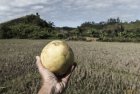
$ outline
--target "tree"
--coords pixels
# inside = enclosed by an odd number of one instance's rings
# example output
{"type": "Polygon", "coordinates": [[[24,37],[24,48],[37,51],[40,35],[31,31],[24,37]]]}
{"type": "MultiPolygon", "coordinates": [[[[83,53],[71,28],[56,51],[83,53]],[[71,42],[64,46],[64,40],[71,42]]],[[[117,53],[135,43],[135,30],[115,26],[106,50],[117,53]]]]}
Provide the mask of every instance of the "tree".
{"type": "Polygon", "coordinates": [[[0,32],[1,30],[1,38],[12,38],[13,36],[11,35],[13,35],[11,31],[11,30],[7,25],[3,24],[1,27],[0,32]]]}

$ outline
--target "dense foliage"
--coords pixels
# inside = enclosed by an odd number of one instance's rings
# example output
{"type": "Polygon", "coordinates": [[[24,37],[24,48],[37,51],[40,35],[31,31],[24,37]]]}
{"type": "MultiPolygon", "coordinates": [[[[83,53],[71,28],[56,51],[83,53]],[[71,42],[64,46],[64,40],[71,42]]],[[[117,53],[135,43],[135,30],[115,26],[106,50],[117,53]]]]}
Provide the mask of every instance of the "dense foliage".
{"type": "Polygon", "coordinates": [[[98,22],[100,23],[91,22],[87,22],[83,23],[79,26],[77,28],[65,27],[55,27],[53,23],[54,22],[46,22],[45,20],[41,19],[39,14],[37,12],[35,16],[34,14],[29,15],[19,18],[13,20],[0,24],[0,38],[3,39],[12,38],[25,39],[29,38],[36,39],[44,39],[57,38],[61,39],[78,40],[87,40],[87,37],[91,39],[89,40],[94,40],[94,37],[96,40],[103,41],[123,41],[121,42],[129,41],[136,42],[140,41],[140,21],[138,20],[137,20],[133,22],[123,22],[118,18],[111,18],[106,21],[98,22]]]}

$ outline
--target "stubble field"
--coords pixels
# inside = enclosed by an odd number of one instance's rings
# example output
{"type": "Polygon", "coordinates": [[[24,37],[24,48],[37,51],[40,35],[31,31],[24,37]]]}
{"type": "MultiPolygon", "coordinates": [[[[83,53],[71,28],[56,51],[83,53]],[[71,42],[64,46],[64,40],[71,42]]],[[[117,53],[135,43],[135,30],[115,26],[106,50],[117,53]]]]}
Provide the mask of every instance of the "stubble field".
{"type": "MultiPolygon", "coordinates": [[[[73,74],[68,87],[64,94],[140,94],[140,44],[138,43],[121,43],[97,42],[93,42],[71,41],[67,41],[67,42],[73,50],[75,55],[75,61],[78,65],[73,74]]],[[[35,57],[36,55],[40,55],[40,53],[42,49],[49,41],[50,40],[16,40],[12,39],[14,40],[0,40],[0,94],[37,94],[38,91],[40,87],[40,79],[41,79],[36,66],[35,63],[35,57]]]]}

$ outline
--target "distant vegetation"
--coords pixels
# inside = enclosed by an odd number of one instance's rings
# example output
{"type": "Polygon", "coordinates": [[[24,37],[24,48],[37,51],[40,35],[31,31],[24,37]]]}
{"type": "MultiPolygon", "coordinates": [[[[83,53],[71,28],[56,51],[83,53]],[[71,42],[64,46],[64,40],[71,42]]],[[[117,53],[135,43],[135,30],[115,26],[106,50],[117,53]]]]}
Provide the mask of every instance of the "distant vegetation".
{"type": "Polygon", "coordinates": [[[95,37],[99,38],[100,41],[118,41],[125,42],[129,41],[136,42],[140,41],[140,21],[138,20],[137,20],[134,22],[121,22],[119,18],[115,19],[113,18],[108,19],[106,22],[95,23],[93,22],[86,22],[82,24],[79,28],[79,32],[80,31],[82,36],[86,36],[95,37]]]}
{"type": "Polygon", "coordinates": [[[95,40],[93,39],[100,41],[116,41],[125,42],[129,41],[134,42],[140,42],[140,20],[137,20],[133,22],[123,22],[118,18],[111,18],[106,21],[98,22],[100,23],[90,22],[85,22],[76,28],[68,27],[55,27],[54,23],[52,22],[48,22],[40,18],[40,16],[37,12],[36,15],[33,14],[22,17],[0,24],[0,38],[3,39],[8,39],[12,38],[21,39],[54,39],[59,38],[59,39],[78,40],[95,40]]]}

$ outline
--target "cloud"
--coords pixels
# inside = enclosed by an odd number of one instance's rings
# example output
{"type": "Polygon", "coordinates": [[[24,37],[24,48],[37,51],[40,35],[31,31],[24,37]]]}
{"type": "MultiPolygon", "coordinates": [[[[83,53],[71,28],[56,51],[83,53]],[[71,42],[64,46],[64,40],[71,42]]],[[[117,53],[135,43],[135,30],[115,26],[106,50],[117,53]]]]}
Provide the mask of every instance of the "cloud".
{"type": "Polygon", "coordinates": [[[7,6],[0,6],[0,11],[5,11],[11,9],[7,6]]]}
{"type": "Polygon", "coordinates": [[[48,0],[13,0],[10,5],[19,7],[23,7],[35,4],[43,3],[47,1],[48,0]]]}
{"type": "Polygon", "coordinates": [[[11,19],[29,14],[39,12],[42,18],[48,21],[53,21],[58,26],[68,25],[71,26],[76,26],[81,24],[81,22],[88,21],[95,21],[97,22],[105,20],[111,17],[119,17],[124,20],[128,21],[138,19],[140,19],[140,13],[138,13],[140,6],[139,7],[140,1],[138,0],[95,0],[11,0],[1,0],[0,7],[0,22],[6,21],[11,19]]]}
{"type": "Polygon", "coordinates": [[[31,7],[31,9],[36,10],[45,8],[43,7],[45,6],[37,5],[39,6],[35,6],[31,7]]]}

